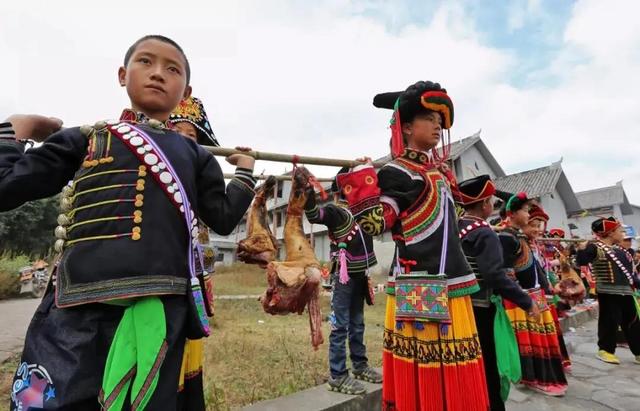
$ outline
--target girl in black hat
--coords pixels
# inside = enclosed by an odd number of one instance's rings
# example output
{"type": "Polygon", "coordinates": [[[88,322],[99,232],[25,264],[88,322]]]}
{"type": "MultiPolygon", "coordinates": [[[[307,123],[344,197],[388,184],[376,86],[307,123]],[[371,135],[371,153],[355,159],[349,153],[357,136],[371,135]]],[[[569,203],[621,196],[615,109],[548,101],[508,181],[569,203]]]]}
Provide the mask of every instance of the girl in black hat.
{"type": "Polygon", "coordinates": [[[401,93],[386,93],[375,97],[374,106],[395,109],[391,124],[393,160],[384,166],[377,175],[371,166],[356,167],[351,173],[339,176],[338,180],[351,209],[363,230],[373,236],[390,230],[396,245],[395,263],[389,279],[383,355],[383,409],[408,411],[419,410],[486,410],[489,406],[483,362],[470,296],[479,289],[476,279],[461,249],[454,198],[457,193],[454,179],[446,163],[448,147],[446,141],[441,152],[436,148],[453,123],[453,104],[446,91],[438,83],[418,82],[401,93]]]}

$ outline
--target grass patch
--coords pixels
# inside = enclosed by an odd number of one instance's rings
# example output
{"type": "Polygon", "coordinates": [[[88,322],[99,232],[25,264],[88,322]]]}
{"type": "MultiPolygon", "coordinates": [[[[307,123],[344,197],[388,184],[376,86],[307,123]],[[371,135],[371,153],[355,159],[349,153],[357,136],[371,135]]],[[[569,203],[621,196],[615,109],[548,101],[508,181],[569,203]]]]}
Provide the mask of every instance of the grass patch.
{"type": "Polygon", "coordinates": [[[0,364],[0,402],[3,404],[9,404],[13,379],[16,369],[20,359],[20,354],[15,354],[0,364]]]}
{"type": "Polygon", "coordinates": [[[20,268],[31,264],[28,257],[24,256],[18,256],[10,258],[6,255],[0,255],[0,299],[4,299],[12,297],[18,296],[19,292],[19,275],[18,275],[20,268]]]}
{"type": "MultiPolygon", "coordinates": [[[[266,270],[254,265],[250,265],[242,263],[236,263],[232,265],[216,268],[214,276],[214,291],[216,295],[260,295],[267,289],[266,270]]],[[[373,284],[386,283],[387,270],[377,270],[372,277],[373,284]]]]}
{"type": "MultiPolygon", "coordinates": [[[[318,351],[313,351],[310,342],[310,332],[307,313],[302,315],[274,316],[265,314],[257,301],[249,300],[226,300],[217,302],[212,335],[205,342],[205,393],[209,411],[226,411],[263,400],[290,394],[325,382],[328,377],[328,342],[330,330],[327,321],[323,322],[323,333],[325,342],[318,351]]],[[[365,339],[371,366],[381,366],[382,334],[384,318],[384,298],[379,298],[379,302],[372,307],[365,307],[366,330],[365,339]]],[[[322,312],[325,317],[330,311],[328,297],[322,297],[322,312]]]]}
{"type": "Polygon", "coordinates": [[[267,287],[266,273],[265,270],[255,265],[249,265],[242,263],[238,263],[230,266],[217,268],[213,277],[214,285],[214,291],[216,295],[258,295],[263,293],[267,287]]]}

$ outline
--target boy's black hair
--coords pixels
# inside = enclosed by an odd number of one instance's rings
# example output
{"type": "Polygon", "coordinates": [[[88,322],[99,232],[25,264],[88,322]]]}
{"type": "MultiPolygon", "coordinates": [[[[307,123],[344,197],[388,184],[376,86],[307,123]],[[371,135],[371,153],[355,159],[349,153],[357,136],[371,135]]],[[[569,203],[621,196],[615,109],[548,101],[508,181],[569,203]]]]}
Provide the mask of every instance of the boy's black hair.
{"type": "Polygon", "coordinates": [[[469,211],[473,210],[480,209],[482,204],[484,203],[484,200],[480,200],[470,204],[466,204],[462,205],[462,207],[465,211],[469,211]]]}
{"type": "Polygon", "coordinates": [[[124,60],[124,66],[127,67],[131,57],[135,51],[138,46],[143,42],[149,40],[155,40],[166,43],[176,48],[181,54],[185,61],[185,65],[187,84],[188,86],[190,83],[190,75],[191,77],[190,65],[185,53],[179,44],[173,40],[165,36],[159,35],[146,35],[138,40],[130,46],[125,55],[124,60]]]}

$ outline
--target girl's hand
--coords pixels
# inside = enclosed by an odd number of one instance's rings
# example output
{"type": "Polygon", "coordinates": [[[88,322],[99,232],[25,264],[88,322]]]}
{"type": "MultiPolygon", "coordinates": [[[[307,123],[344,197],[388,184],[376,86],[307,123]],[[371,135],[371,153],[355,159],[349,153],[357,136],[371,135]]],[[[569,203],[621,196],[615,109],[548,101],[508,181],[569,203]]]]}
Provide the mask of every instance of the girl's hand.
{"type": "Polygon", "coordinates": [[[356,159],[355,161],[358,162],[362,163],[365,165],[373,166],[373,162],[371,158],[366,156],[365,157],[361,157],[356,159]]]}
{"type": "MultiPolygon", "coordinates": [[[[255,163],[255,158],[248,155],[241,154],[233,154],[227,157],[226,160],[229,163],[237,167],[249,169],[253,170],[255,163]]],[[[239,151],[245,152],[249,152],[253,150],[248,147],[236,147],[235,149],[239,151]]]]}

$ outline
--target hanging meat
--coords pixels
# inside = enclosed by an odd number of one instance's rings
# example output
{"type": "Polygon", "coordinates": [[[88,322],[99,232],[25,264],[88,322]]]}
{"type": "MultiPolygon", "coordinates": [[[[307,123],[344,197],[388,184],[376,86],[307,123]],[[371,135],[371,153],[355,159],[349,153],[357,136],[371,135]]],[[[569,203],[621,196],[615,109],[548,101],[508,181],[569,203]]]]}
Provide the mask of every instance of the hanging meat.
{"type": "Polygon", "coordinates": [[[304,206],[307,198],[306,189],[311,175],[305,168],[299,167],[294,170],[291,191],[284,230],[284,237],[286,256],[285,261],[271,261],[267,267],[267,274],[268,288],[260,299],[264,309],[267,313],[274,314],[303,313],[305,306],[308,306],[311,334],[311,343],[316,351],[323,340],[321,329],[321,314],[319,304],[319,287],[321,280],[321,266],[315,255],[314,251],[306,237],[303,228],[303,220],[304,206]]]}
{"type": "Polygon", "coordinates": [[[270,229],[266,205],[267,199],[272,195],[277,179],[273,176],[269,176],[263,184],[258,188],[247,218],[247,238],[238,242],[238,259],[248,264],[258,264],[261,268],[266,268],[269,262],[273,261],[277,253],[277,242],[270,229]]]}
{"type": "Polygon", "coordinates": [[[556,291],[562,300],[571,306],[573,306],[583,300],[586,295],[586,290],[581,279],[571,266],[566,256],[561,253],[559,257],[560,265],[560,269],[558,273],[561,280],[555,286],[556,291]]]}

